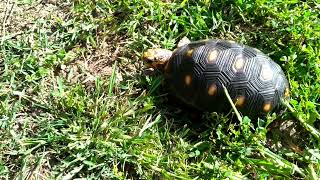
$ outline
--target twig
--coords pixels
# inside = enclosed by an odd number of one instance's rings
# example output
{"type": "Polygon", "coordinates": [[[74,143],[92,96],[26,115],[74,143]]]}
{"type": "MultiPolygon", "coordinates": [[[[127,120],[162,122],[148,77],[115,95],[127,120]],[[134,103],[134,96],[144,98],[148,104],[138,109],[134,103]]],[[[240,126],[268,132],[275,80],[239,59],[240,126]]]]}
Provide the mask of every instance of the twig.
{"type": "MultiPolygon", "coordinates": [[[[32,10],[33,9],[40,4],[43,4],[44,3],[44,0],[41,0],[39,1],[35,4],[34,4],[30,7],[24,10],[27,11],[32,10]]],[[[43,5],[43,6],[44,6],[45,5],[43,5]]]]}
{"type": "Polygon", "coordinates": [[[24,34],[22,33],[24,32],[20,31],[12,34],[10,34],[0,37],[0,41],[3,42],[7,40],[11,39],[19,35],[24,34]]]}
{"type": "MultiPolygon", "coordinates": [[[[14,7],[16,3],[14,2],[13,2],[9,11],[7,11],[7,7],[9,6],[9,1],[11,0],[7,0],[6,5],[5,11],[2,24],[2,36],[4,37],[6,34],[6,25],[7,21],[12,14],[13,10],[13,6],[14,7]]],[[[3,40],[2,38],[1,45],[3,44],[3,40]]]]}
{"type": "Polygon", "coordinates": [[[224,85],[222,84],[223,89],[226,96],[229,102],[232,107],[232,108],[234,111],[237,117],[241,124],[242,122],[242,117],[237,109],[234,104],[228,92],[228,91],[224,85]]]}
{"type": "Polygon", "coordinates": [[[6,3],[4,13],[2,24],[2,31],[6,30],[5,29],[6,18],[7,16],[6,17],[7,13],[7,9],[9,8],[7,8],[9,4],[9,0],[7,0],[6,3]]]}

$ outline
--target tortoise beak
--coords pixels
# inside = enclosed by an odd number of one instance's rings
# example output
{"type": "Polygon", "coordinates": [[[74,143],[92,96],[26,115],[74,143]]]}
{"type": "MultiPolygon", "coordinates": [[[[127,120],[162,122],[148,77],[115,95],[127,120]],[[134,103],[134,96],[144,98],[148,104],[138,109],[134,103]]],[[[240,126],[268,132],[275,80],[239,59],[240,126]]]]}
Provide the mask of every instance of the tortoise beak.
{"type": "Polygon", "coordinates": [[[147,62],[149,62],[154,61],[155,57],[154,59],[154,52],[150,50],[147,50],[147,51],[143,53],[142,59],[147,62]]]}
{"type": "Polygon", "coordinates": [[[146,66],[150,68],[151,67],[153,67],[153,65],[151,64],[155,63],[155,58],[154,54],[155,55],[154,51],[153,51],[149,49],[148,51],[147,49],[147,51],[143,53],[142,58],[143,61],[145,62],[146,66]]]}

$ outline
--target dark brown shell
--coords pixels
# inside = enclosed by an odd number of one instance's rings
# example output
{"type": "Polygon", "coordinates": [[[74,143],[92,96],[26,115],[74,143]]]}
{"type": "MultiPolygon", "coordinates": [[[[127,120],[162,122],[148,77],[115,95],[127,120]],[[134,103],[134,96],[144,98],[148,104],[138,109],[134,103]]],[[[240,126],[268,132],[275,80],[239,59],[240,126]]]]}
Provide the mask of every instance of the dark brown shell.
{"type": "Polygon", "coordinates": [[[220,40],[203,40],[190,43],[175,50],[172,55],[165,69],[166,79],[176,96],[188,104],[198,109],[205,111],[214,111],[219,112],[230,108],[230,104],[227,100],[223,91],[222,84],[226,87],[237,108],[243,115],[254,116],[259,116],[278,109],[282,98],[288,98],[289,88],[288,82],[280,66],[273,61],[259,50],[230,41],[220,40]]]}

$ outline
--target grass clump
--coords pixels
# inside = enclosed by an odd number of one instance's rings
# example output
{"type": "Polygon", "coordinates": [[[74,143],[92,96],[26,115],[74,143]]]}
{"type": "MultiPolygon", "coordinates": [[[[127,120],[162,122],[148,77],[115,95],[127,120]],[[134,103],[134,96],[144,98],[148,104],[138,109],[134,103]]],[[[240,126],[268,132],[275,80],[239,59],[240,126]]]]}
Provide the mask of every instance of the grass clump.
{"type": "MultiPolygon", "coordinates": [[[[31,16],[31,23],[23,27],[13,27],[5,21],[6,30],[2,32],[0,61],[1,65],[0,92],[0,177],[4,179],[14,178],[63,179],[83,178],[148,179],[160,178],[171,179],[198,179],[221,178],[239,179],[254,178],[306,178],[317,179],[319,174],[319,142],[311,131],[319,129],[319,63],[320,29],[319,16],[320,12],[318,3],[314,1],[234,1],[185,1],[136,0],[110,1],[96,0],[88,1],[78,0],[66,2],[41,4],[46,7],[53,6],[63,14],[31,16]],[[304,126],[296,129],[299,136],[297,142],[280,133],[270,139],[269,134],[277,131],[273,125],[277,116],[271,115],[265,119],[256,120],[245,117],[241,123],[232,121],[232,113],[226,115],[214,113],[206,113],[199,119],[195,120],[177,106],[172,104],[173,100],[163,89],[160,76],[146,76],[142,75],[143,65],[140,60],[142,51],[150,47],[159,47],[173,49],[177,41],[186,35],[193,40],[208,38],[222,38],[234,40],[259,48],[283,67],[290,81],[292,92],[291,105],[304,126]],[[274,148],[277,138],[287,141],[283,148],[274,148]]],[[[31,9],[39,6],[38,1],[24,4],[19,1],[15,4],[13,13],[3,13],[18,24],[22,22],[18,17],[19,8],[31,9]]],[[[284,113],[283,118],[290,118],[290,113],[284,113]]]]}

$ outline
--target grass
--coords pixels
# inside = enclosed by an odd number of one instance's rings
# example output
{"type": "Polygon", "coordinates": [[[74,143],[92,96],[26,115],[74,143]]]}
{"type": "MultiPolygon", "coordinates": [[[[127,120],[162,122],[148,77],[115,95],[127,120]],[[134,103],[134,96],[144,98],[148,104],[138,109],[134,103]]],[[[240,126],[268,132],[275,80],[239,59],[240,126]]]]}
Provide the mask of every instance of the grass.
{"type": "Polygon", "coordinates": [[[7,179],[74,179],[78,178],[99,179],[248,179],[276,178],[281,179],[318,179],[320,174],[320,146],[317,134],[319,129],[320,59],[320,4],[316,1],[299,2],[294,0],[274,1],[255,0],[237,1],[180,0],[167,2],[158,0],[124,0],[120,1],[94,0],[55,1],[42,4],[37,1],[19,1],[15,2],[10,14],[9,10],[13,2],[0,4],[9,11],[2,13],[4,19],[1,34],[0,73],[0,179],[7,179]],[[280,116],[273,114],[264,119],[250,119],[244,116],[241,122],[235,121],[235,115],[231,110],[229,114],[206,113],[197,118],[191,116],[169,95],[161,81],[161,76],[143,76],[142,52],[151,47],[174,49],[176,42],[184,36],[188,36],[192,40],[207,38],[221,38],[233,40],[258,48],[281,65],[289,79],[291,87],[291,95],[290,108],[298,118],[294,118],[288,110],[280,116]],[[278,120],[277,116],[292,123],[296,132],[291,138],[282,127],[290,125],[278,120]],[[40,13],[36,10],[42,5],[49,7],[40,13]],[[14,10],[23,8],[22,14],[14,10]],[[53,6],[59,13],[51,11],[53,6]]]}

